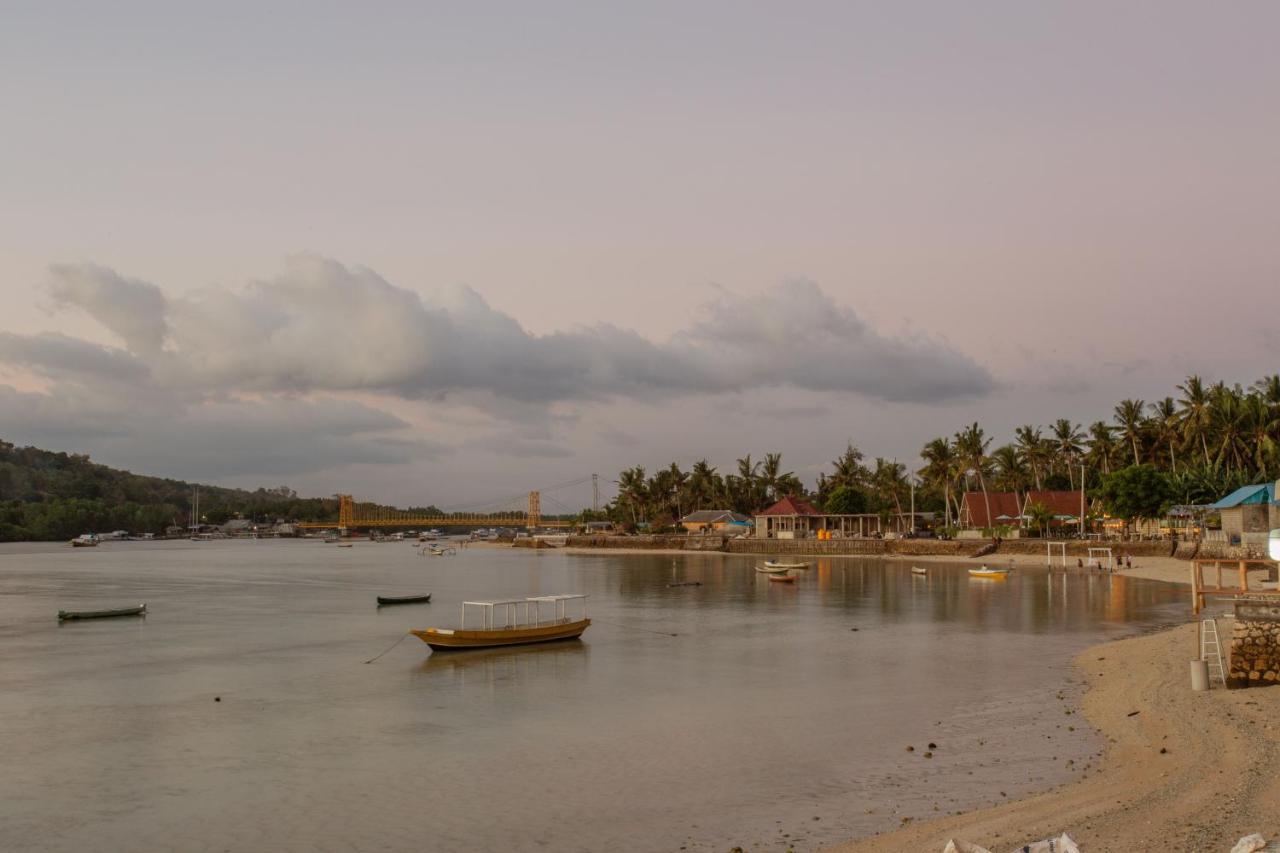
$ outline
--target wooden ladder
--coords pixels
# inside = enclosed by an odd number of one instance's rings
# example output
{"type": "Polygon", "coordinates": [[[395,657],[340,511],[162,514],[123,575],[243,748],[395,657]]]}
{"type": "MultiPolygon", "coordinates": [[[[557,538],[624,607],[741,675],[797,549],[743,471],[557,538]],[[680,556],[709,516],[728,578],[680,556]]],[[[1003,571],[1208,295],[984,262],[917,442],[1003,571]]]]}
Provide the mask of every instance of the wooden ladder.
{"type": "Polygon", "coordinates": [[[1225,686],[1226,680],[1216,621],[1213,617],[1202,620],[1200,633],[1201,643],[1201,659],[1206,661],[1208,665],[1210,684],[1215,676],[1215,667],[1218,680],[1225,686]]]}

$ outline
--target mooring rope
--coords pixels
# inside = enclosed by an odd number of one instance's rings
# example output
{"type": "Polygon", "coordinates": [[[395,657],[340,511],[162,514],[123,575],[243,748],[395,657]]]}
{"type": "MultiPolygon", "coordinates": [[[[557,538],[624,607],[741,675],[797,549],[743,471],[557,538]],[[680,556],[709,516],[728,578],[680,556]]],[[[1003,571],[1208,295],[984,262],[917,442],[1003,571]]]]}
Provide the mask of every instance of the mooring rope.
{"type": "Polygon", "coordinates": [[[386,649],[371,659],[364,661],[365,664],[369,664],[374,662],[393,649],[401,643],[405,639],[413,635],[409,632],[407,632],[394,643],[386,649]]]}

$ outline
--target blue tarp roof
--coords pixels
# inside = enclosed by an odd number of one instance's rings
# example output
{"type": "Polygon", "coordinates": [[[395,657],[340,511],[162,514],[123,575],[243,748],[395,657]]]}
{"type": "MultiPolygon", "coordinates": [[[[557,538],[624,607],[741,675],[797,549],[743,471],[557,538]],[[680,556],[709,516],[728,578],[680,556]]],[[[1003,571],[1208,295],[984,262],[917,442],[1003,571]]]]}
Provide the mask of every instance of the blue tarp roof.
{"type": "Polygon", "coordinates": [[[1269,503],[1275,501],[1274,486],[1273,482],[1264,484],[1252,485],[1240,488],[1211,505],[1211,509],[1226,509],[1244,505],[1252,505],[1269,503]]]}

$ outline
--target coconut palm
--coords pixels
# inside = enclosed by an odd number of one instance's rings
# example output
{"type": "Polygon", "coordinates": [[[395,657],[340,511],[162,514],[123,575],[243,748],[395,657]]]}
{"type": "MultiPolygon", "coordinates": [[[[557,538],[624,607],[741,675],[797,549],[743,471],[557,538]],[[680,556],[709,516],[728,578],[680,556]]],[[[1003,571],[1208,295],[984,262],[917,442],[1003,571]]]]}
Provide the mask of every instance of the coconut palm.
{"type": "Polygon", "coordinates": [[[951,490],[958,473],[958,465],[956,453],[950,441],[945,438],[935,438],[924,446],[920,455],[927,463],[918,473],[929,487],[941,489],[943,495],[945,523],[949,528],[951,521],[951,490]]]}
{"type": "Polygon", "coordinates": [[[1036,489],[1043,489],[1043,477],[1050,467],[1052,460],[1049,444],[1042,436],[1039,428],[1028,425],[1024,425],[1015,429],[1015,444],[1024,461],[1031,473],[1036,489]]]}
{"type": "Polygon", "coordinates": [[[983,429],[975,423],[957,433],[954,440],[957,455],[962,465],[976,473],[983,496],[988,524],[992,522],[989,496],[984,472],[988,464],[987,449],[991,440],[986,438],[983,429]]]}
{"type": "Polygon", "coordinates": [[[1099,470],[1105,475],[1110,473],[1111,464],[1116,454],[1117,447],[1111,426],[1102,421],[1097,421],[1089,427],[1089,446],[1086,456],[1086,460],[1093,469],[1099,470]]]}
{"type": "Polygon", "coordinates": [[[1018,506],[1022,506],[1025,492],[1030,481],[1029,468],[1016,447],[1012,445],[1002,445],[992,452],[990,458],[995,470],[995,482],[998,489],[1013,492],[1018,506]]]}
{"type": "Polygon", "coordinates": [[[1078,426],[1071,423],[1070,419],[1058,419],[1052,427],[1053,437],[1052,442],[1054,451],[1057,458],[1067,471],[1069,483],[1074,490],[1074,484],[1073,471],[1083,450],[1081,443],[1085,437],[1078,426]]]}
{"type": "Polygon", "coordinates": [[[793,485],[798,482],[795,477],[794,472],[781,472],[781,453],[766,453],[766,457],[760,468],[759,483],[769,501],[776,501],[780,495],[792,490],[781,488],[785,485],[793,485]]]}
{"type": "Polygon", "coordinates": [[[1176,444],[1181,434],[1180,423],[1180,415],[1175,402],[1172,397],[1167,397],[1151,405],[1152,415],[1150,422],[1156,443],[1167,447],[1170,460],[1171,471],[1177,472],[1176,444]]]}
{"type": "Polygon", "coordinates": [[[1145,424],[1144,414],[1145,402],[1139,399],[1126,399],[1114,408],[1114,417],[1123,439],[1131,445],[1135,466],[1141,464],[1139,449],[1145,424]]]}
{"type": "Polygon", "coordinates": [[[1192,374],[1176,388],[1183,394],[1178,401],[1184,439],[1190,442],[1199,442],[1202,448],[1205,464],[1209,466],[1210,462],[1207,434],[1211,419],[1210,410],[1210,393],[1199,376],[1192,374]]]}

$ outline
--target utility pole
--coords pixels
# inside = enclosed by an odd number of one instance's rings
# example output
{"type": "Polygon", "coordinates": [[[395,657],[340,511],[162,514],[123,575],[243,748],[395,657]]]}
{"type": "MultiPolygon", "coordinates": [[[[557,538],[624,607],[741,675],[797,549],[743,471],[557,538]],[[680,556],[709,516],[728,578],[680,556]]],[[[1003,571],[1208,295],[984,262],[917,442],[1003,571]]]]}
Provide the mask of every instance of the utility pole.
{"type": "Polygon", "coordinates": [[[592,476],[593,500],[593,512],[599,512],[599,499],[598,474],[593,473],[592,476]]]}
{"type": "Polygon", "coordinates": [[[1085,464],[1082,460],[1081,465],[1081,485],[1080,489],[1081,493],[1079,526],[1081,539],[1085,539],[1085,464]]]}
{"type": "Polygon", "coordinates": [[[915,508],[915,476],[913,475],[909,479],[911,489],[910,494],[910,530],[913,537],[916,529],[915,508]]]}

